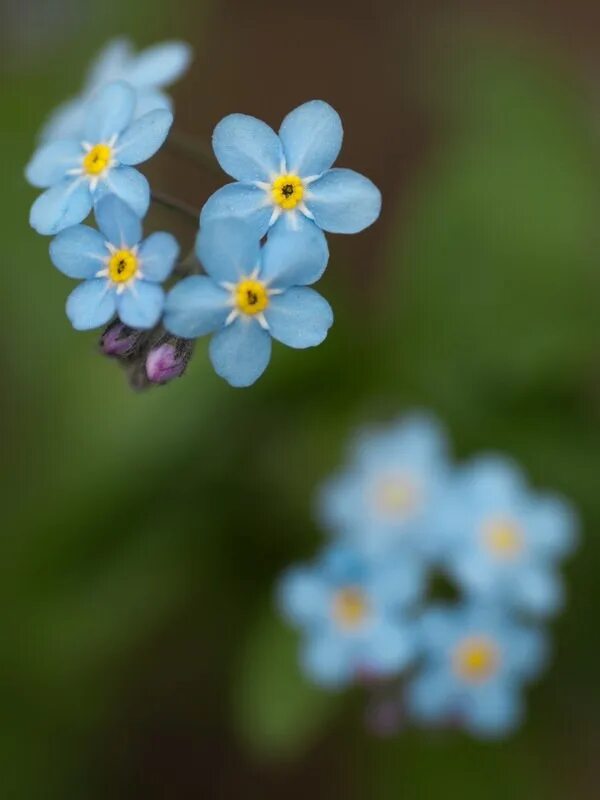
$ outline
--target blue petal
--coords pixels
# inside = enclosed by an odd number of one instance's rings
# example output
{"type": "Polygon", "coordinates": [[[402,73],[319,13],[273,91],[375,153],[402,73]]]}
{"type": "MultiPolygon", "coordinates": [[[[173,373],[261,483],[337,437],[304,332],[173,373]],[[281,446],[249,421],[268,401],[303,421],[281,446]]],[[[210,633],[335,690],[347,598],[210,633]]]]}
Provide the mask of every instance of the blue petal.
{"type": "Polygon", "coordinates": [[[384,613],[394,613],[419,599],[423,593],[425,586],[425,577],[424,570],[420,562],[405,555],[393,557],[390,555],[375,573],[370,588],[370,594],[379,609],[384,613]]]}
{"type": "Polygon", "coordinates": [[[129,205],[124,202],[115,195],[107,195],[96,204],[95,213],[97,225],[109,242],[118,248],[131,248],[138,244],[142,237],[142,227],[140,218],[129,205]]]}
{"type": "Polygon", "coordinates": [[[510,631],[509,638],[505,647],[503,667],[510,680],[530,680],[538,675],[541,670],[547,665],[550,650],[548,638],[542,629],[538,627],[513,626],[510,631]]]}
{"type": "Polygon", "coordinates": [[[549,616],[560,610],[564,601],[564,593],[563,586],[557,574],[547,568],[539,567],[535,567],[528,569],[522,570],[512,578],[510,586],[510,599],[517,605],[528,613],[537,616],[549,616]]]}
{"type": "Polygon", "coordinates": [[[281,295],[271,296],[269,305],[265,312],[271,335],[282,343],[294,348],[301,349],[318,345],[326,338],[327,332],[333,322],[333,312],[327,301],[315,291],[306,287],[295,287],[286,291],[281,295]]]}
{"type": "Polygon", "coordinates": [[[84,225],[76,225],[61,232],[50,244],[50,257],[54,265],[62,272],[69,277],[79,279],[89,279],[95,276],[97,272],[105,267],[105,263],[108,253],[103,236],[96,230],[84,225]]]}
{"type": "Polygon", "coordinates": [[[386,620],[379,620],[369,632],[366,642],[365,660],[361,660],[361,666],[380,675],[391,674],[404,668],[413,658],[416,652],[414,635],[409,628],[386,620]]]}
{"type": "Polygon", "coordinates": [[[231,385],[237,387],[245,387],[254,383],[262,374],[269,363],[271,352],[271,338],[268,332],[262,329],[256,320],[240,317],[227,327],[215,334],[210,343],[209,354],[215,371],[231,385]]]}
{"type": "Polygon", "coordinates": [[[262,189],[249,185],[237,183],[232,183],[224,186],[218,190],[208,199],[203,208],[200,217],[201,227],[214,219],[231,218],[242,219],[253,227],[257,239],[262,238],[268,230],[273,208],[269,197],[262,189]]]}
{"type": "Polygon", "coordinates": [[[325,622],[328,614],[330,602],[330,590],[321,576],[313,570],[305,568],[294,568],[289,570],[283,575],[278,588],[278,603],[282,614],[294,624],[309,625],[325,622]]]}
{"type": "Polygon", "coordinates": [[[326,687],[332,688],[341,686],[349,682],[353,676],[353,664],[345,642],[341,637],[333,637],[323,633],[311,637],[306,643],[301,654],[301,660],[303,668],[314,681],[326,687]]]}
{"type": "Polygon", "coordinates": [[[224,171],[236,179],[242,181],[270,181],[281,172],[283,160],[283,151],[279,137],[267,124],[251,116],[240,114],[231,114],[219,122],[213,133],[213,147],[216,157],[224,171]]]}
{"type": "Polygon", "coordinates": [[[84,138],[91,143],[108,142],[114,135],[118,135],[127,128],[133,117],[136,101],[136,94],[134,88],[123,82],[116,82],[107,85],[96,92],[87,104],[84,138]]]}
{"type": "Polygon", "coordinates": [[[232,308],[228,303],[230,296],[228,292],[216,285],[212,279],[206,276],[191,276],[180,281],[167,295],[164,318],[164,325],[173,334],[187,338],[194,338],[205,335],[219,329],[224,323],[232,308]]]}
{"type": "Polygon", "coordinates": [[[30,211],[30,224],[39,233],[43,235],[53,235],[66,228],[79,223],[85,219],[91,209],[92,201],[88,182],[71,178],[67,178],[46,191],[37,198],[30,211]]]}
{"type": "Polygon", "coordinates": [[[563,557],[573,551],[577,543],[578,521],[576,513],[570,504],[558,497],[543,494],[536,497],[524,515],[523,522],[526,529],[530,546],[535,549],[536,556],[554,559],[563,557]]]}
{"type": "Polygon", "coordinates": [[[262,251],[262,265],[260,277],[273,288],[285,288],[312,284],[321,277],[327,265],[329,254],[327,243],[323,232],[313,223],[300,213],[297,218],[297,229],[290,229],[286,224],[278,224],[274,226],[262,251]]]}
{"type": "Polygon", "coordinates": [[[236,282],[242,277],[250,275],[260,262],[260,249],[259,240],[252,226],[242,220],[234,219],[219,219],[202,224],[196,243],[196,254],[205,271],[217,282],[236,282]]]}
{"type": "Polygon", "coordinates": [[[406,695],[407,703],[410,712],[419,720],[426,723],[432,723],[446,719],[452,707],[452,698],[451,693],[452,685],[444,669],[436,668],[426,668],[412,680],[408,687],[406,695]]]}
{"type": "Polygon", "coordinates": [[[68,170],[81,166],[84,153],[80,143],[75,140],[65,140],[63,141],[52,141],[38,148],[26,168],[25,175],[29,183],[40,188],[47,188],[57,183],[64,178],[68,170]]]}
{"type": "Polygon", "coordinates": [[[162,87],[174,82],[187,70],[193,55],[192,48],[186,43],[179,41],[167,41],[144,50],[136,57],[132,61],[126,77],[129,82],[137,88],[162,87]]]}
{"type": "Polygon", "coordinates": [[[145,280],[153,282],[163,282],[171,273],[177,260],[180,248],[178,243],[174,236],[165,232],[154,232],[141,245],[138,252],[141,270],[145,280]]]}
{"type": "Polygon", "coordinates": [[[115,150],[115,154],[121,164],[134,165],[147,160],[162,146],[168,134],[173,121],[173,116],[170,112],[163,109],[158,109],[149,112],[133,122],[119,138],[115,150]]]}
{"type": "Polygon", "coordinates": [[[166,94],[158,90],[149,90],[138,90],[137,100],[134,118],[137,119],[152,111],[159,109],[163,109],[172,113],[173,105],[171,98],[166,94]]]}
{"type": "Polygon", "coordinates": [[[482,687],[470,696],[468,706],[465,711],[467,728],[481,735],[493,737],[505,734],[517,727],[521,719],[523,710],[519,695],[514,687],[506,684],[493,683],[482,687]]]}
{"type": "Polygon", "coordinates": [[[115,294],[106,279],[94,279],[83,282],[77,286],[67,299],[66,312],[74,328],[78,330],[87,330],[102,326],[114,315],[116,308],[115,294]]]}
{"type": "Polygon", "coordinates": [[[165,299],[163,288],[157,284],[148,282],[144,280],[137,280],[131,287],[127,287],[123,293],[117,296],[117,306],[118,314],[122,322],[130,327],[140,329],[152,328],[159,320],[163,310],[165,299]]]}
{"type": "Polygon", "coordinates": [[[121,166],[110,170],[104,180],[99,183],[94,194],[94,201],[96,205],[106,195],[113,194],[125,202],[140,218],[144,217],[148,210],[150,202],[150,189],[147,179],[137,170],[129,166],[121,166]]]}
{"type": "Polygon", "coordinates": [[[123,37],[110,40],[102,49],[94,61],[86,77],[86,91],[91,92],[100,86],[113,81],[126,78],[126,72],[129,60],[132,58],[133,52],[130,41],[123,37]]]}
{"type": "Polygon", "coordinates": [[[279,132],[286,158],[287,171],[305,177],[320,175],[331,167],[339,154],[343,138],[343,129],[341,120],[337,112],[325,101],[313,100],[300,106],[287,115],[282,124],[279,132]]]}
{"type": "Polygon", "coordinates": [[[326,231],[334,233],[357,233],[370,225],[378,218],[381,208],[381,194],[375,185],[367,178],[351,170],[345,169],[332,169],[315,182],[309,185],[306,200],[306,205],[314,216],[316,224],[326,231]]]}
{"type": "Polygon", "coordinates": [[[81,140],[85,123],[85,115],[86,101],[81,96],[67,101],[58,106],[51,114],[46,121],[40,134],[40,139],[46,142],[60,140],[77,139],[77,142],[81,140]]]}

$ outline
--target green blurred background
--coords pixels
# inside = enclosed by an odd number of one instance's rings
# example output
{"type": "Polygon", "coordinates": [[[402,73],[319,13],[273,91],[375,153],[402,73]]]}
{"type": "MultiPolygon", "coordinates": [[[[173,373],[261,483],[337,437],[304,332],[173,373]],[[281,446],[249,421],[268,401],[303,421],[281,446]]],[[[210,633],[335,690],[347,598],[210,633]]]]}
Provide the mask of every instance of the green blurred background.
{"type": "MultiPolygon", "coordinates": [[[[0,795],[7,800],[285,798],[590,798],[599,796],[598,637],[597,526],[600,519],[599,211],[600,205],[600,9],[596,2],[403,2],[399,0],[304,0],[300,3],[162,0],[4,0],[0,3],[1,309],[2,535],[0,557],[0,795]],[[87,63],[109,37],[127,34],[140,46],[176,36],[189,40],[198,53],[190,75],[175,87],[177,130],[206,140],[219,118],[232,110],[255,114],[274,125],[296,104],[318,96],[331,102],[345,119],[346,139],[341,164],[365,172],[384,189],[384,213],[379,224],[358,237],[331,237],[331,263],[321,288],[334,307],[337,320],[325,344],[312,352],[277,347],[268,373],[250,390],[233,390],[213,374],[202,342],[184,379],[143,394],[132,394],[115,364],[96,355],[96,336],[72,331],[62,309],[71,283],[50,266],[46,241],[27,228],[28,209],[35,195],[21,176],[43,116],[80,86],[87,63]],[[552,628],[556,643],[553,667],[529,696],[529,719],[518,734],[499,745],[409,731],[384,742],[365,733],[361,692],[332,697],[309,687],[295,665],[296,638],[277,621],[272,605],[272,584],[283,567],[313,553],[323,539],[310,513],[315,486],[342,458],[345,441],[356,424],[387,419],[414,405],[430,407],[447,422],[459,458],[490,448],[509,451],[523,463],[535,485],[564,491],[581,507],[583,547],[568,566],[569,608],[552,628]]],[[[165,150],[145,170],[155,185],[199,206],[225,178],[182,162],[165,150]]],[[[194,227],[169,211],[152,210],[149,227],[167,226],[191,245],[194,227]]]]}

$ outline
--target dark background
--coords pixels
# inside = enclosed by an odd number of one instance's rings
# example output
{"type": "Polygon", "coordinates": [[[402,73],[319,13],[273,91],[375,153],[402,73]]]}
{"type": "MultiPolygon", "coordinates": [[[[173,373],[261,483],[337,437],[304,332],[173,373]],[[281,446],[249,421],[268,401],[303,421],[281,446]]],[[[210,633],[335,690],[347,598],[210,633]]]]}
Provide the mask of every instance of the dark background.
{"type": "MultiPolygon", "coordinates": [[[[0,7],[1,106],[0,427],[2,457],[0,583],[0,793],[9,800],[65,799],[313,798],[590,798],[598,796],[598,549],[600,442],[599,272],[600,104],[600,8],[596,2],[404,2],[397,0],[218,1],[2,0],[0,7]],[[347,136],[340,163],[368,174],[384,191],[384,212],[379,224],[357,237],[331,237],[331,263],[320,288],[335,308],[336,322],[325,344],[311,352],[277,347],[267,374],[250,390],[233,390],[214,375],[201,342],[185,379],[144,394],[131,393],[116,365],[96,355],[96,336],[72,331],[62,309],[71,283],[50,266],[46,241],[27,227],[28,208],[36,195],[21,175],[46,112],[79,88],[89,61],[108,38],[128,34],[139,46],[178,36],[193,43],[197,56],[189,75],[175,87],[177,131],[207,140],[216,121],[231,111],[249,112],[277,126],[285,112],[315,96],[331,102],[343,116],[347,136]],[[272,602],[273,581],[288,563],[311,556],[322,540],[310,513],[315,487],[342,459],[344,443],[358,423],[388,419],[415,405],[431,408],[447,422],[459,458],[490,448],[510,452],[522,462],[535,485],[565,492],[582,509],[582,548],[568,566],[569,607],[553,627],[555,655],[551,670],[529,694],[529,716],[522,730],[504,743],[479,743],[462,735],[404,732],[384,742],[365,732],[362,692],[331,696],[307,686],[295,663],[296,638],[277,621],[272,602]]],[[[183,162],[166,148],[144,169],[155,185],[199,207],[226,176],[183,162]]],[[[186,220],[157,208],[146,226],[170,228],[189,246],[196,231],[186,220]]]]}

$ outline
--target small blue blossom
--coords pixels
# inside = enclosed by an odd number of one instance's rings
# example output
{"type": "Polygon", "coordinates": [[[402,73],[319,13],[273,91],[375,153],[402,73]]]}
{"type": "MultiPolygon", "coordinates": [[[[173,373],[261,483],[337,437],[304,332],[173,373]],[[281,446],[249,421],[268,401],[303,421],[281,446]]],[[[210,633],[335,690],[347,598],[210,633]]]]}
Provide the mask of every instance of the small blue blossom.
{"type": "Polygon", "coordinates": [[[83,331],[105,325],[116,313],[124,324],[135,329],[151,328],[160,320],[164,304],[164,292],[160,284],[171,274],[179,253],[179,247],[174,237],[164,232],[153,233],[142,242],[141,219],[123,202],[112,194],[98,203],[95,213],[99,231],[81,224],[64,230],[50,243],[50,258],[58,269],[69,277],[84,281],[68,296],[66,312],[74,328],[83,331]]]}
{"type": "Polygon", "coordinates": [[[288,620],[303,630],[304,636],[301,658],[303,669],[317,683],[330,687],[338,687],[362,678],[377,678],[397,674],[409,664],[415,655],[415,637],[410,611],[423,592],[423,574],[420,566],[409,558],[378,561],[365,560],[358,552],[346,547],[334,547],[328,549],[313,566],[292,568],[282,576],[277,596],[281,611],[288,620]]]}
{"type": "Polygon", "coordinates": [[[93,63],[80,95],[65,102],[53,113],[43,128],[41,136],[42,140],[80,139],[84,136],[87,101],[103,86],[116,81],[126,81],[135,89],[137,98],[134,119],[156,109],[172,110],[172,100],[162,90],[177,80],[188,68],[192,55],[191,47],[184,42],[172,41],[152,46],[136,54],[128,40],[119,38],[111,41],[103,49],[93,63]]]}
{"type": "Polygon", "coordinates": [[[468,595],[538,615],[549,615],[561,607],[563,590],[557,571],[558,563],[574,548],[577,523],[574,511],[565,501],[552,495],[535,493],[528,489],[524,477],[515,465],[507,459],[491,456],[481,457],[459,470],[452,487],[439,509],[439,525],[445,540],[445,568],[468,595]]]}
{"type": "Polygon", "coordinates": [[[450,472],[446,437],[435,419],[425,414],[415,413],[402,418],[394,425],[374,431],[365,431],[353,444],[349,464],[323,486],[319,496],[319,513],[324,526],[339,536],[347,538],[369,554],[379,555],[395,547],[433,556],[439,545],[435,521],[436,507],[444,493],[450,472]]]}
{"type": "Polygon", "coordinates": [[[459,725],[481,738],[501,736],[513,730],[520,722],[522,715],[521,685],[536,677],[546,662],[547,644],[544,635],[537,629],[520,625],[510,620],[500,606],[494,608],[480,603],[455,607],[431,607],[423,616],[419,628],[422,663],[407,688],[406,696],[408,708],[415,718],[428,725],[459,725]]]}
{"type": "Polygon", "coordinates": [[[95,94],[86,107],[86,121],[82,139],[55,140],[40,146],[27,166],[26,173],[28,180],[35,186],[47,189],[36,200],[31,208],[30,223],[35,230],[44,235],[52,235],[84,220],[95,203],[108,194],[115,194],[130,206],[142,218],[149,208],[150,194],[148,182],[133,166],[147,160],[160,148],[169,132],[173,119],[172,114],[164,109],[153,110],[133,121],[136,102],[136,93],[127,83],[117,82],[107,85],[95,94]]]}
{"type": "Polygon", "coordinates": [[[314,100],[298,107],[285,118],[277,135],[267,124],[253,117],[241,114],[233,114],[226,117],[216,126],[213,137],[214,152],[222,168],[238,182],[223,187],[210,197],[201,213],[201,224],[220,217],[239,216],[251,224],[259,239],[279,220],[285,220],[291,228],[297,227],[299,218],[311,219],[319,228],[332,233],[357,233],[370,225],[379,217],[381,206],[381,193],[369,179],[349,169],[330,169],[341,149],[343,136],[341,119],[335,110],[324,101],[314,100]]]}
{"type": "Polygon", "coordinates": [[[272,337],[293,348],[305,348],[318,345],[324,340],[333,321],[332,310],[324,298],[308,286],[322,275],[328,260],[328,249],[323,233],[305,219],[292,234],[280,228],[274,230],[262,248],[254,228],[243,221],[231,218],[214,221],[201,229],[197,242],[197,254],[208,275],[187,277],[172,289],[167,298],[164,322],[166,328],[178,337],[193,338],[213,333],[208,352],[216,372],[233,386],[248,386],[255,382],[265,370],[270,360],[272,337]]]}

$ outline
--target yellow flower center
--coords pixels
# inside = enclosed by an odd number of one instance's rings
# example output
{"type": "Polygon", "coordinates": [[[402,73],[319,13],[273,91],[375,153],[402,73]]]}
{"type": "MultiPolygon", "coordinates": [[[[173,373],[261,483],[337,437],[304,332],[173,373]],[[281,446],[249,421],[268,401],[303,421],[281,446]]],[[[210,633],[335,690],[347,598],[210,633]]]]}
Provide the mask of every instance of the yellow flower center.
{"type": "Polygon", "coordinates": [[[273,202],[278,205],[284,210],[289,210],[293,209],[302,201],[304,194],[304,186],[301,178],[293,174],[286,174],[278,177],[272,184],[271,191],[273,202]]]}
{"type": "Polygon", "coordinates": [[[482,532],[485,545],[492,554],[497,558],[503,560],[512,560],[516,558],[522,550],[524,546],[524,536],[521,527],[514,521],[507,519],[498,518],[487,521],[483,526],[482,532]]]}
{"type": "Polygon", "coordinates": [[[136,274],[138,267],[138,260],[135,254],[129,250],[117,250],[110,258],[108,266],[109,278],[116,283],[123,283],[129,280],[136,274]]]}
{"type": "Polygon", "coordinates": [[[397,518],[409,515],[416,507],[418,500],[416,488],[404,475],[399,474],[383,475],[376,481],[373,491],[373,503],[376,510],[379,514],[386,517],[397,518]]]}
{"type": "Polygon", "coordinates": [[[347,629],[352,629],[357,627],[363,622],[369,611],[367,599],[362,591],[356,587],[345,587],[336,592],[333,599],[333,617],[340,627],[347,629]]]}
{"type": "Polygon", "coordinates": [[[90,149],[86,154],[83,160],[83,169],[88,175],[95,176],[99,175],[105,171],[110,164],[112,157],[112,150],[110,146],[105,144],[97,144],[90,149]]]}
{"type": "Polygon", "coordinates": [[[454,670],[458,677],[470,683],[483,683],[492,676],[499,666],[500,657],[498,648],[492,640],[484,636],[474,636],[463,639],[455,648],[452,658],[454,670]]]}
{"type": "Polygon", "coordinates": [[[269,304],[269,296],[265,285],[260,281],[253,279],[246,279],[239,282],[235,289],[235,302],[238,310],[242,313],[250,315],[255,315],[265,310],[269,304]]]}

